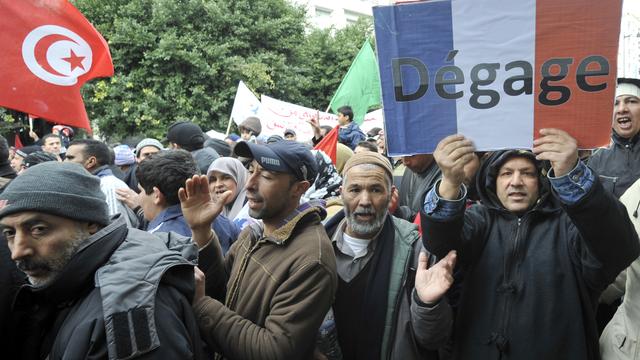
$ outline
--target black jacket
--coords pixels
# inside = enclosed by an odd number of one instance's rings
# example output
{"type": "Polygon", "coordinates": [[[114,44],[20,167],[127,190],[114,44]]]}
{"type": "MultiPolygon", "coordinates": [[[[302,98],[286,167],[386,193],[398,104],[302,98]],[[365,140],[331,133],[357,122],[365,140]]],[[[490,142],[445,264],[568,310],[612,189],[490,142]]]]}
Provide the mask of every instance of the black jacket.
{"type": "MultiPolygon", "coordinates": [[[[181,253],[167,247],[167,239],[126,227],[121,215],[115,221],[92,236],[73,257],[54,281],[43,287],[23,286],[17,294],[14,310],[16,339],[20,341],[14,345],[19,351],[19,359],[122,359],[126,358],[147,359],[189,359],[202,357],[202,348],[191,304],[194,289],[193,266],[181,253]]],[[[194,259],[198,252],[192,244],[188,250],[194,259]]]]}
{"type": "MultiPolygon", "coordinates": [[[[464,276],[454,332],[454,359],[581,359],[599,359],[598,340],[595,318],[595,312],[600,292],[640,253],[638,239],[624,208],[610,193],[606,192],[597,178],[589,192],[577,203],[571,206],[562,205],[551,192],[546,178],[540,177],[540,198],[537,204],[520,218],[505,209],[485,182],[490,176],[491,158],[482,168],[478,178],[478,187],[483,205],[475,205],[455,217],[439,221],[423,212],[421,219],[426,248],[438,257],[445,256],[450,249],[458,250],[458,265],[464,276]]],[[[495,180],[489,182],[495,190],[495,180]]]]}
{"type": "Polygon", "coordinates": [[[618,198],[637,180],[640,178],[640,140],[640,133],[629,139],[621,138],[613,131],[612,140],[612,144],[609,148],[599,149],[590,157],[588,164],[599,176],[604,187],[618,198]]]}

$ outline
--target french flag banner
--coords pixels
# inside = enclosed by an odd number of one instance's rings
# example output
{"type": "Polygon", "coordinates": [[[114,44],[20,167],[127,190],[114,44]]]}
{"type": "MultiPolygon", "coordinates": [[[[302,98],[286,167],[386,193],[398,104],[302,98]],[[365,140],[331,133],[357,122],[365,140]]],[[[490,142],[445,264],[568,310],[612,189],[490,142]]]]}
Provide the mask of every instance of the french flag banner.
{"type": "Polygon", "coordinates": [[[557,128],[567,131],[578,140],[579,147],[585,149],[606,145],[609,141],[615,86],[622,0],[595,1],[591,0],[433,0],[433,1],[374,7],[376,43],[382,88],[388,155],[395,156],[432,153],[440,140],[449,135],[459,133],[471,139],[479,151],[515,148],[530,149],[541,128],[557,128]]]}

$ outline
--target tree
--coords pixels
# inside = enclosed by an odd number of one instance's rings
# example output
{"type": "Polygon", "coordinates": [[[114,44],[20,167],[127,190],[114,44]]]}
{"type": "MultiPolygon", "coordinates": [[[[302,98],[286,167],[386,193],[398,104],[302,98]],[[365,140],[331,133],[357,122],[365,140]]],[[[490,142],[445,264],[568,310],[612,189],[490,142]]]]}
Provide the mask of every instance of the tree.
{"type": "MultiPolygon", "coordinates": [[[[371,21],[362,21],[343,30],[306,30],[305,10],[284,0],[109,0],[71,0],[108,41],[115,66],[115,77],[91,81],[83,87],[83,96],[94,130],[110,142],[134,135],[164,138],[167,126],[177,120],[192,120],[206,129],[225,129],[238,82],[242,80],[258,93],[265,94],[286,101],[316,108],[325,108],[365,37],[371,35],[371,21]]],[[[6,132],[21,124],[14,113],[0,109],[0,125],[8,125],[6,132]]]]}

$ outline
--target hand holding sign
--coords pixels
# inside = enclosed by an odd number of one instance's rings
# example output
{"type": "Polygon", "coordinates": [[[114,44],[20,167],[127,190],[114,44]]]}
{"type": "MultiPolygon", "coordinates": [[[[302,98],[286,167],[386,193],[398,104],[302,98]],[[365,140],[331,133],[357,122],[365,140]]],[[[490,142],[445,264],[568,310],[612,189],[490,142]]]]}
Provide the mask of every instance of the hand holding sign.
{"type": "Polygon", "coordinates": [[[533,150],[538,160],[547,160],[551,162],[555,177],[559,177],[567,174],[574,168],[578,160],[578,154],[577,141],[565,131],[557,129],[541,129],[539,133],[543,136],[534,141],[534,146],[533,150]]]}
{"type": "Polygon", "coordinates": [[[459,189],[465,179],[464,166],[474,159],[474,148],[473,143],[462,135],[457,134],[448,136],[439,142],[434,153],[434,158],[442,172],[442,180],[438,189],[440,197],[451,200],[456,199],[459,195],[459,189]]]}

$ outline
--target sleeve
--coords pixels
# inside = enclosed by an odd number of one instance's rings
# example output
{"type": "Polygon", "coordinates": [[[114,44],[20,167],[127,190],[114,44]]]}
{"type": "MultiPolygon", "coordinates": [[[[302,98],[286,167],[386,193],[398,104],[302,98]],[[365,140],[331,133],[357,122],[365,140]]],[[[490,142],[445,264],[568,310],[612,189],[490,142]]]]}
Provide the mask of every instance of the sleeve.
{"type": "Polygon", "coordinates": [[[451,334],[453,323],[452,310],[444,296],[437,304],[431,306],[422,303],[417,296],[415,288],[412,293],[411,310],[411,322],[413,331],[416,339],[420,346],[429,349],[437,349],[446,344],[451,334]]]}
{"type": "Polygon", "coordinates": [[[280,287],[272,299],[269,314],[266,318],[264,326],[260,326],[245,318],[216,300],[206,297],[193,306],[203,338],[210,347],[220,350],[224,357],[242,359],[299,359],[314,347],[317,331],[334,299],[337,278],[330,270],[320,263],[314,263],[306,266],[290,276],[280,287]]]}
{"type": "Polygon", "coordinates": [[[582,268],[583,276],[592,289],[601,291],[614,280],[618,274],[637,258],[640,251],[640,245],[637,234],[630,220],[626,209],[623,204],[610,193],[605,190],[597,177],[590,191],[574,205],[563,205],[571,220],[569,234],[573,242],[573,248],[582,268]]]}
{"type": "Polygon", "coordinates": [[[582,161],[578,161],[575,167],[568,173],[560,177],[553,177],[553,170],[549,172],[548,177],[555,194],[562,202],[569,205],[577,203],[581,199],[587,194],[593,185],[595,178],[595,176],[591,170],[582,161]]]}
{"type": "Polygon", "coordinates": [[[205,294],[220,301],[224,300],[226,292],[226,283],[227,279],[221,247],[215,232],[214,233],[214,237],[208,245],[199,250],[198,259],[198,267],[205,275],[205,294]]]}
{"type": "Polygon", "coordinates": [[[479,233],[484,227],[486,222],[479,213],[466,208],[466,187],[461,187],[461,198],[454,200],[446,200],[439,197],[437,192],[439,181],[427,193],[420,218],[422,233],[422,241],[426,250],[440,259],[444,257],[452,250],[456,250],[458,254],[458,263],[463,264],[468,264],[482,246],[482,242],[477,239],[479,233]]]}

